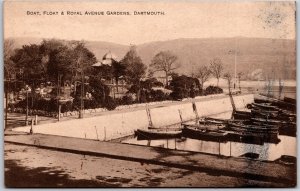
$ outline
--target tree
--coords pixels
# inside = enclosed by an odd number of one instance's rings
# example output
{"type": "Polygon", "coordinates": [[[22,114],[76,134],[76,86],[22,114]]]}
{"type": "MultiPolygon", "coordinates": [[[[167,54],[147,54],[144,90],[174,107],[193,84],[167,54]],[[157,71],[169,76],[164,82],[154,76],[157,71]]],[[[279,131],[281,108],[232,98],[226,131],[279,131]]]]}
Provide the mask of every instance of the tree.
{"type": "Polygon", "coordinates": [[[43,60],[43,55],[42,53],[39,45],[31,44],[33,45],[25,45],[20,49],[16,50],[16,51],[15,55],[10,59],[16,64],[16,67],[20,69],[23,73],[22,80],[29,84],[36,82],[42,79],[46,76],[47,71],[46,64],[43,60]]]}
{"type": "Polygon", "coordinates": [[[140,103],[140,96],[141,84],[141,80],[144,76],[145,77],[147,67],[144,65],[140,57],[137,55],[136,48],[135,46],[132,46],[125,56],[121,62],[125,65],[126,69],[125,70],[125,77],[127,82],[137,87],[135,92],[137,96],[137,99],[140,103]]]}
{"type": "Polygon", "coordinates": [[[222,76],[223,68],[223,64],[221,60],[222,59],[216,58],[215,59],[211,61],[210,65],[210,69],[213,75],[213,76],[217,78],[217,85],[218,87],[220,77],[222,76]]]}
{"type": "Polygon", "coordinates": [[[91,66],[97,62],[97,60],[94,54],[88,49],[86,47],[84,42],[80,42],[76,41],[74,42],[69,44],[69,46],[74,47],[72,50],[73,50],[73,56],[74,54],[73,61],[75,63],[77,71],[80,68],[84,73],[86,75],[90,76],[92,73],[93,67],[91,66]]]}
{"type": "Polygon", "coordinates": [[[5,79],[9,79],[11,78],[13,73],[15,73],[15,65],[11,58],[14,54],[15,53],[14,44],[14,40],[10,39],[5,39],[4,42],[4,75],[5,79]]]}
{"type": "MultiPolygon", "coordinates": [[[[57,80],[58,79],[60,75],[62,79],[61,82],[63,84],[65,80],[72,80],[73,74],[72,76],[73,60],[73,54],[72,50],[68,49],[69,48],[63,45],[54,49],[49,53],[48,70],[49,79],[56,84],[58,83],[57,80]]],[[[60,85],[62,84],[57,84],[60,85]]]]}
{"type": "Polygon", "coordinates": [[[82,71],[86,75],[92,75],[92,65],[96,62],[96,58],[94,54],[86,48],[84,42],[73,41],[67,42],[53,39],[51,40],[44,40],[41,45],[42,52],[46,58],[47,64],[48,73],[50,77],[54,83],[57,81],[58,75],[62,75],[62,84],[66,80],[81,80],[82,76],[82,71]]]}
{"type": "Polygon", "coordinates": [[[118,93],[118,83],[119,79],[121,76],[125,75],[126,68],[125,65],[120,62],[114,61],[112,63],[111,69],[111,73],[114,78],[115,78],[117,91],[118,93]]]}
{"type": "Polygon", "coordinates": [[[105,103],[109,96],[109,94],[110,90],[108,86],[107,86],[101,82],[101,77],[97,76],[92,76],[89,80],[90,92],[93,97],[96,101],[98,106],[105,106],[105,103]]]}
{"type": "Polygon", "coordinates": [[[211,72],[211,71],[208,66],[200,66],[197,71],[196,73],[196,77],[200,79],[201,90],[203,90],[204,83],[209,79],[211,72]]]}
{"type": "Polygon", "coordinates": [[[150,73],[161,71],[165,72],[166,84],[165,86],[168,87],[168,79],[170,75],[171,71],[172,71],[180,67],[177,63],[176,67],[175,65],[178,58],[169,51],[162,51],[157,54],[156,54],[152,60],[150,65],[151,71],[150,73]]]}

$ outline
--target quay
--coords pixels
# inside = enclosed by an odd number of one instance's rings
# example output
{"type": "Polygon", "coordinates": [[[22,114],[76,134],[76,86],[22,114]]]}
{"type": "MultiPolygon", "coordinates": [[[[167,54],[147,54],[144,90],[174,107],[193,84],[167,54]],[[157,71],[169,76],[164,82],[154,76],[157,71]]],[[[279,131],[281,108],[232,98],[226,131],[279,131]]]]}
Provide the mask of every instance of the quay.
{"type": "Polygon", "coordinates": [[[164,148],[125,144],[112,142],[107,142],[78,138],[37,134],[30,135],[17,133],[17,134],[9,133],[4,138],[4,143],[27,146],[63,152],[107,158],[138,162],[142,164],[152,164],[171,167],[173,168],[184,169],[215,175],[221,175],[233,177],[239,177],[251,180],[256,180],[260,181],[273,182],[274,184],[281,183],[286,186],[293,187],[296,185],[296,167],[268,161],[261,161],[244,158],[220,156],[216,155],[186,151],[164,149],[164,148]]]}

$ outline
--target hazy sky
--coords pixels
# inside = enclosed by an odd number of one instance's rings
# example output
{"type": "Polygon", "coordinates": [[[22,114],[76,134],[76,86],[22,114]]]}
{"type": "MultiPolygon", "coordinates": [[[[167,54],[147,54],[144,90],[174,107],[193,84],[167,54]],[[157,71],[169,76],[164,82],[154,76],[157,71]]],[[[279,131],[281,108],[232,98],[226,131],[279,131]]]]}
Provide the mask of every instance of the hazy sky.
{"type": "Polygon", "coordinates": [[[292,2],[272,2],[230,3],[178,2],[174,3],[168,2],[163,3],[129,2],[125,3],[117,2],[110,3],[98,2],[53,2],[49,3],[43,2],[4,2],[4,37],[30,37],[53,38],[76,40],[88,40],[105,41],[128,45],[131,44],[139,44],[151,41],[158,41],[182,38],[235,37],[236,36],[253,37],[274,38],[295,39],[295,4],[292,2]],[[133,15],[135,11],[155,11],[164,12],[164,15],[148,16],[133,15]],[[106,15],[107,11],[119,11],[124,12],[128,11],[131,15],[122,15],[116,16],[106,15]],[[96,15],[92,16],[84,15],[85,11],[103,11],[105,15],[96,15]],[[66,16],[66,11],[81,11],[83,15],[66,16]],[[43,11],[56,11],[60,14],[58,15],[43,15],[43,11]],[[42,15],[27,15],[27,11],[39,11],[42,15]],[[64,11],[65,15],[60,15],[64,11]]]}

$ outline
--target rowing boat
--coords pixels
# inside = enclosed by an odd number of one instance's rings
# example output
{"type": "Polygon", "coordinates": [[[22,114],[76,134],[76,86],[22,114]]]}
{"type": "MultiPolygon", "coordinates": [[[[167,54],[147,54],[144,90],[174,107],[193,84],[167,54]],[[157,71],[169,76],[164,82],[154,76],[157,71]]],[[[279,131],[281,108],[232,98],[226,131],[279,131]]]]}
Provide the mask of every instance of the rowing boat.
{"type": "Polygon", "coordinates": [[[139,129],[135,130],[135,136],[137,136],[137,139],[140,140],[148,140],[163,139],[180,138],[181,136],[182,131],[166,131],[150,130],[146,130],[139,129]]]}
{"type": "Polygon", "coordinates": [[[201,129],[189,126],[184,126],[184,128],[182,130],[182,136],[193,139],[204,140],[211,141],[215,141],[226,142],[228,133],[226,131],[220,130],[213,130],[201,129]]]}

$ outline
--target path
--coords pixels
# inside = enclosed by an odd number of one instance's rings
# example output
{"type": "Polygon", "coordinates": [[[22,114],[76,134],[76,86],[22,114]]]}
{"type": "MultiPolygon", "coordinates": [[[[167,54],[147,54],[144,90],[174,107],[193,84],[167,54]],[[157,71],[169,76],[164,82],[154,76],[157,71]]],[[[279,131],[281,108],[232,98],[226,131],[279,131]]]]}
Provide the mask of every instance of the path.
{"type": "Polygon", "coordinates": [[[171,167],[205,172],[209,174],[217,174],[238,177],[243,177],[247,179],[274,182],[280,182],[292,186],[296,184],[296,172],[295,167],[280,164],[272,162],[265,162],[246,159],[212,155],[208,154],[184,151],[172,150],[161,148],[150,147],[117,143],[96,141],[83,139],[38,134],[30,135],[12,135],[5,136],[4,140],[6,143],[10,143],[37,147],[41,148],[73,153],[109,158],[132,161],[149,164],[161,165],[171,167]]]}

